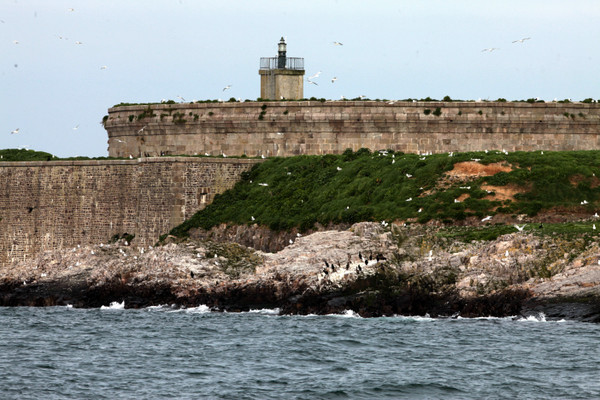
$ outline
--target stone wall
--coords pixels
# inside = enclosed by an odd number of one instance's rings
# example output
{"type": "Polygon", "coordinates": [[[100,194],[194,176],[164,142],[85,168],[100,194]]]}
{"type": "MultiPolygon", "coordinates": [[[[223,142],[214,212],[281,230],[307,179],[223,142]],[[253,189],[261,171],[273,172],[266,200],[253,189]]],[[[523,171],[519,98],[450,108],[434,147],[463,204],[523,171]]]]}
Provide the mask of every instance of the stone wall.
{"type": "Polygon", "coordinates": [[[105,123],[109,138],[109,156],[119,157],[168,154],[192,154],[267,156],[288,156],[302,154],[340,153],[349,148],[355,150],[364,147],[374,150],[387,149],[412,153],[473,151],[491,149],[512,151],[559,150],[583,150],[600,148],[600,105],[593,103],[461,102],[305,101],[272,102],[190,103],[126,106],[110,108],[105,123]]]}
{"type": "Polygon", "coordinates": [[[0,266],[21,260],[40,251],[89,244],[107,243],[113,235],[126,233],[135,234],[134,244],[142,246],[154,244],[160,235],[166,233],[212,201],[215,195],[233,186],[242,172],[250,169],[259,160],[197,158],[189,157],[163,157],[122,160],[61,161],[45,162],[0,162],[0,266]]]}

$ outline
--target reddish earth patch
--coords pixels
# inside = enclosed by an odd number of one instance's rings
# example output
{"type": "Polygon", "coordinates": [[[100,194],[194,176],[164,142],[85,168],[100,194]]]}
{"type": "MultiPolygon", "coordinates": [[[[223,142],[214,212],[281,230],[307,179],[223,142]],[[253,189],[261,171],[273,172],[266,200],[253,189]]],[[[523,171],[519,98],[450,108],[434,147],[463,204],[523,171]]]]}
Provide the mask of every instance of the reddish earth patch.
{"type": "Polygon", "coordinates": [[[483,185],[480,187],[484,190],[495,192],[485,197],[485,199],[490,200],[496,200],[500,201],[509,200],[514,201],[514,195],[518,193],[523,193],[529,190],[525,187],[509,184],[510,185],[500,186],[483,185]]]}
{"type": "Polygon", "coordinates": [[[580,183],[583,182],[589,182],[591,188],[595,188],[599,186],[600,186],[600,179],[594,176],[590,178],[588,178],[580,174],[576,174],[569,177],[569,181],[571,185],[576,186],[580,183]]]}
{"type": "Polygon", "coordinates": [[[484,165],[474,161],[467,161],[454,164],[454,169],[446,173],[446,175],[463,177],[467,176],[472,177],[490,176],[500,172],[509,172],[513,170],[511,166],[500,163],[495,163],[484,165]]]}

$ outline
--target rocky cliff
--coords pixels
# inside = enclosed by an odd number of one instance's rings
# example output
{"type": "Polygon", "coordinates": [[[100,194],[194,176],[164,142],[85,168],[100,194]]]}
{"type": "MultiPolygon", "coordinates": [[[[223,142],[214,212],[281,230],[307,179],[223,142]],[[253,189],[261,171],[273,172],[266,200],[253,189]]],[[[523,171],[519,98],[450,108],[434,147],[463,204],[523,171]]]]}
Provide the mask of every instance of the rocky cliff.
{"type": "Polygon", "coordinates": [[[205,304],[217,310],[237,311],[259,308],[278,308],[285,314],[335,313],[350,309],[364,316],[404,314],[458,317],[526,315],[544,311],[549,318],[572,318],[600,323],[600,242],[520,233],[507,234],[491,241],[464,243],[437,236],[434,228],[358,223],[345,230],[318,231],[306,236],[294,235],[283,249],[274,253],[259,251],[236,244],[191,239],[156,247],[132,247],[125,241],[44,252],[35,259],[23,261],[0,274],[0,305],[9,306],[25,305],[42,306],[71,304],[76,307],[98,307],[115,301],[124,302],[126,307],[143,307],[162,304],[172,304],[183,307],[205,304]]]}

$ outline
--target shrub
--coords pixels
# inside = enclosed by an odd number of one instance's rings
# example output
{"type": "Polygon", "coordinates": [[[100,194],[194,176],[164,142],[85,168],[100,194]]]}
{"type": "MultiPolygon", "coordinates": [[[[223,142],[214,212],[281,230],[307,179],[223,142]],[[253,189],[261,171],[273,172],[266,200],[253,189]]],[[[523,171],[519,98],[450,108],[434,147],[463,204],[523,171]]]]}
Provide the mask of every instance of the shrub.
{"type": "Polygon", "coordinates": [[[441,114],[441,108],[439,107],[438,106],[432,114],[436,116],[440,116],[441,114]]]}
{"type": "Polygon", "coordinates": [[[429,115],[431,112],[431,110],[429,109],[425,109],[424,112],[425,115],[429,115]]]}

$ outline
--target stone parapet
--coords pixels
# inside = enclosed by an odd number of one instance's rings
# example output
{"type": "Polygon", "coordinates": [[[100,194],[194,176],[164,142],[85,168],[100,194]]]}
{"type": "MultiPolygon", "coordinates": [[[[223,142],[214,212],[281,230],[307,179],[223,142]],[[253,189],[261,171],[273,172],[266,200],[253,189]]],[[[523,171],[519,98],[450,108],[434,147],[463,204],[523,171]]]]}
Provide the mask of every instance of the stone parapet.
{"type": "Polygon", "coordinates": [[[600,148],[600,106],[594,103],[462,102],[306,101],[270,101],[264,102],[186,103],[126,106],[110,108],[105,124],[109,138],[109,155],[116,157],[193,154],[267,156],[289,156],[303,154],[341,153],[349,148],[355,150],[364,147],[374,150],[385,149],[415,153],[440,153],[494,149],[511,151],[522,150],[583,150],[600,148]]]}

